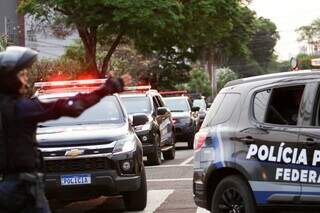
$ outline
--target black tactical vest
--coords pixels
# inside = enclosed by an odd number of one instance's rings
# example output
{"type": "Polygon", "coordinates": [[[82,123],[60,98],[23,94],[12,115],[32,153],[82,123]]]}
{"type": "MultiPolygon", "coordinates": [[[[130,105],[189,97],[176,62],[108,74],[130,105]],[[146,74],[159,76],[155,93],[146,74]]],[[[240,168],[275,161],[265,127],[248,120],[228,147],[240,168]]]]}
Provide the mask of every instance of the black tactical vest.
{"type": "Polygon", "coordinates": [[[0,173],[5,173],[8,169],[8,164],[9,160],[8,157],[8,141],[9,141],[12,134],[9,134],[10,129],[9,128],[14,126],[15,120],[14,112],[16,100],[12,97],[7,95],[1,95],[0,93],[0,173]]]}

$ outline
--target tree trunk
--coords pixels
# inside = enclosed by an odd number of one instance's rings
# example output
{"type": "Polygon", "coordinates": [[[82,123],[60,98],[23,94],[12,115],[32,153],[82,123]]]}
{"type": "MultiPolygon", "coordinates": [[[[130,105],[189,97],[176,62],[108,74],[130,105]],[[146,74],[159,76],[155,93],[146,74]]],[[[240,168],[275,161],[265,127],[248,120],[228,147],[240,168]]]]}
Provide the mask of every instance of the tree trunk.
{"type": "Polygon", "coordinates": [[[207,55],[207,69],[209,76],[211,84],[212,94],[213,99],[217,94],[217,87],[216,70],[217,67],[215,59],[214,54],[213,52],[209,51],[207,55]]]}
{"type": "Polygon", "coordinates": [[[87,68],[94,74],[99,76],[99,72],[96,59],[96,55],[97,37],[97,29],[96,27],[84,28],[86,27],[77,26],[77,27],[79,34],[80,37],[83,43],[85,50],[85,60],[87,64],[87,68]]]}
{"type": "Polygon", "coordinates": [[[102,70],[101,68],[101,73],[104,77],[107,73],[108,69],[111,58],[117,47],[119,45],[124,34],[123,32],[120,32],[111,46],[108,52],[103,61],[102,70]]]}

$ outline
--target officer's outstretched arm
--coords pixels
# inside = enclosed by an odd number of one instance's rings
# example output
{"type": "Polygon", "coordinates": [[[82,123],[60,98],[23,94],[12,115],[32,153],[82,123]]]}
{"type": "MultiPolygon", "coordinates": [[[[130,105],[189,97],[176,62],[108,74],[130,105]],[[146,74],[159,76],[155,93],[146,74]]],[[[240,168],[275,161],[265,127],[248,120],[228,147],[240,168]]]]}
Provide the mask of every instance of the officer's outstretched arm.
{"type": "Polygon", "coordinates": [[[43,103],[36,99],[28,101],[26,100],[18,104],[18,117],[30,122],[42,122],[57,119],[63,116],[76,117],[78,116],[88,108],[94,105],[100,101],[104,97],[111,94],[123,91],[124,85],[122,79],[111,79],[111,78],[106,81],[105,85],[94,91],[90,93],[82,94],[81,93],[73,97],[66,99],[59,99],[53,102],[43,103]]]}
{"type": "Polygon", "coordinates": [[[121,78],[117,79],[108,79],[105,84],[105,85],[96,90],[91,93],[80,93],[74,97],[71,98],[66,100],[62,100],[62,102],[65,102],[59,105],[61,106],[57,108],[59,116],[65,116],[76,117],[80,115],[82,113],[88,108],[94,105],[99,102],[102,98],[108,95],[110,95],[114,93],[122,92],[124,87],[124,84],[121,78]]]}

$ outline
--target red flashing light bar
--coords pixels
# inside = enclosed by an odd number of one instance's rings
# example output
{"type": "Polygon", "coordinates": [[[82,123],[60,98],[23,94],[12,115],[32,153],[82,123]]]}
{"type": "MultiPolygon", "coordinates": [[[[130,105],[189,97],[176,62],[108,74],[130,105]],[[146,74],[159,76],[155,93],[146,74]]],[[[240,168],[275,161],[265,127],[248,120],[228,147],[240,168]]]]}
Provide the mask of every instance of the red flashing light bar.
{"type": "Polygon", "coordinates": [[[181,91],[160,91],[160,94],[163,95],[181,95],[189,93],[185,90],[181,91]]]}
{"type": "Polygon", "coordinates": [[[95,85],[104,84],[106,81],[106,79],[91,79],[89,80],[81,80],[63,81],[43,82],[38,82],[34,84],[35,89],[36,88],[53,87],[61,87],[65,86],[66,87],[89,85],[95,85]]]}

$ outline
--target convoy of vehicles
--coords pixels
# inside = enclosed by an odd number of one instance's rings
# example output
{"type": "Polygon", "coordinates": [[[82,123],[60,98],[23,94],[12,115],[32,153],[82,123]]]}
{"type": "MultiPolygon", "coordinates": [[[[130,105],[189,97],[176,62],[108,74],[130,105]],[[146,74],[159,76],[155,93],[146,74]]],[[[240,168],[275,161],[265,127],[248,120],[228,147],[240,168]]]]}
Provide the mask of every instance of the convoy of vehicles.
{"type": "MultiPolygon", "coordinates": [[[[103,195],[122,195],[127,210],[142,210],[146,207],[147,197],[147,185],[143,156],[147,156],[148,164],[160,166],[162,153],[165,160],[175,159],[175,141],[187,141],[189,149],[194,147],[194,164],[193,189],[195,204],[216,213],[232,212],[237,213],[254,213],[261,209],[280,207],[319,207],[320,154],[319,144],[320,108],[319,98],[320,92],[320,73],[313,71],[300,71],[252,77],[229,82],[218,94],[208,112],[198,133],[200,120],[199,111],[206,110],[205,98],[191,100],[188,96],[163,97],[155,90],[132,91],[105,97],[97,104],[76,118],[63,117],[59,119],[39,124],[37,135],[40,151],[44,158],[44,166],[46,173],[46,192],[49,199],[61,203],[65,203],[97,197],[103,195]]],[[[105,80],[98,79],[83,81],[48,82],[35,84],[39,88],[35,95],[44,102],[60,98],[73,96],[77,93],[92,91],[105,80]]]]}
{"type": "Polygon", "coordinates": [[[190,99],[186,96],[178,96],[174,97],[168,97],[164,98],[165,103],[169,108],[171,111],[175,127],[176,140],[179,141],[186,141],[189,149],[193,149],[194,136],[196,132],[199,128],[200,126],[200,122],[197,111],[199,111],[199,107],[191,107],[191,103],[190,99]]]}
{"type": "MultiPolygon", "coordinates": [[[[102,195],[122,195],[127,210],[142,210],[146,207],[147,195],[146,176],[143,161],[143,154],[142,145],[131,124],[132,122],[137,124],[141,123],[141,118],[133,116],[133,121],[131,121],[117,95],[105,97],[97,104],[90,108],[77,118],[63,117],[59,119],[46,122],[39,124],[37,135],[37,139],[39,143],[39,148],[44,158],[44,166],[46,174],[45,180],[47,197],[56,203],[64,203],[98,197],[102,195]]],[[[40,87],[36,94],[39,99],[44,102],[60,98],[73,96],[77,93],[91,91],[104,81],[102,80],[93,80],[89,81],[75,81],[39,83],[36,86],[40,87]]]]}
{"type": "Polygon", "coordinates": [[[143,91],[135,90],[121,94],[121,99],[129,115],[134,116],[139,116],[145,122],[140,125],[135,125],[135,131],[142,143],[143,147],[143,152],[144,156],[147,156],[148,163],[152,165],[160,165],[162,161],[161,154],[163,154],[164,160],[173,160],[175,157],[175,132],[171,115],[170,110],[165,106],[161,96],[156,90],[151,90],[143,91]]]}
{"type": "Polygon", "coordinates": [[[229,212],[242,213],[254,213],[257,209],[271,207],[295,207],[315,207],[320,205],[320,192],[319,188],[320,172],[319,164],[320,160],[319,144],[320,140],[320,96],[320,71],[297,71],[267,75],[237,80],[230,82],[220,92],[214,101],[200,131],[196,135],[195,139],[194,178],[193,184],[195,203],[200,206],[217,213],[229,212]]]}

